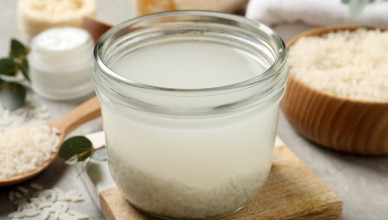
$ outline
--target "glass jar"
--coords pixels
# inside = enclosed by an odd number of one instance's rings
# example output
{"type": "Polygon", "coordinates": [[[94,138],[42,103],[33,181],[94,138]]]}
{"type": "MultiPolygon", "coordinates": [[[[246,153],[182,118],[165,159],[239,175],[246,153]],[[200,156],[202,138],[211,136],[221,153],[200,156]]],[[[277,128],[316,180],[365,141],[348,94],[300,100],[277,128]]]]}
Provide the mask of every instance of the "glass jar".
{"type": "Polygon", "coordinates": [[[149,15],[133,19],[114,27],[102,36],[96,44],[94,53],[95,61],[93,77],[97,95],[101,101],[103,124],[108,150],[108,161],[113,179],[125,197],[132,205],[145,212],[162,218],[193,219],[214,218],[235,212],[255,197],[269,174],[276,133],[279,103],[284,93],[288,74],[286,66],[286,49],[282,39],[268,27],[240,16],[215,12],[199,11],[176,11],[149,15]]]}

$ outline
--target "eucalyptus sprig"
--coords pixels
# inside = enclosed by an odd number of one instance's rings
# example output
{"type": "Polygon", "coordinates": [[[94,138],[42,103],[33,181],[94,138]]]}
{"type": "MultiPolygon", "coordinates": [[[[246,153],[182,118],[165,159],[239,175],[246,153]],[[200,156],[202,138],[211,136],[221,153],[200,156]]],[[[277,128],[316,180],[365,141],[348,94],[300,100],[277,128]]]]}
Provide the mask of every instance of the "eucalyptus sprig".
{"type": "Polygon", "coordinates": [[[342,3],[348,4],[349,6],[349,12],[351,16],[351,17],[355,18],[359,16],[366,5],[370,3],[374,2],[374,0],[342,0],[342,3]]]}
{"type": "Polygon", "coordinates": [[[24,103],[26,95],[26,90],[22,82],[29,81],[29,66],[27,58],[27,54],[29,53],[30,49],[15,39],[11,40],[10,52],[8,57],[2,58],[0,60],[0,100],[3,106],[4,107],[13,110],[21,107],[24,103]],[[20,73],[22,74],[20,77],[20,73]]]}
{"type": "Polygon", "coordinates": [[[87,163],[89,163],[91,158],[101,161],[105,161],[107,158],[107,154],[105,146],[103,146],[96,148],[93,147],[93,143],[85,136],[75,136],[66,140],[61,146],[59,150],[58,155],[60,158],[64,159],[66,164],[73,164],[84,161],[88,159],[87,163]]]}

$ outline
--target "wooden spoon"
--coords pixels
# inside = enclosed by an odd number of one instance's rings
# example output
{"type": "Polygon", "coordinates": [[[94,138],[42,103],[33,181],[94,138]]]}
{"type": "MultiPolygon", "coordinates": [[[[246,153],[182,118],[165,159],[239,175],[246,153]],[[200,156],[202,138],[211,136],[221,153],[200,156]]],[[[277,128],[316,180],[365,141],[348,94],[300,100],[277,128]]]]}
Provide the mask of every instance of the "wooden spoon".
{"type": "Polygon", "coordinates": [[[0,179],[0,186],[6,186],[16,184],[31,178],[38,174],[52,163],[56,157],[60,147],[62,144],[67,134],[68,134],[80,125],[91,120],[100,116],[101,114],[100,103],[97,97],[95,96],[74,109],[57,120],[49,123],[48,124],[51,128],[55,128],[59,130],[58,136],[59,140],[59,144],[49,158],[42,164],[33,170],[29,172],[14,176],[7,179],[0,179]]]}

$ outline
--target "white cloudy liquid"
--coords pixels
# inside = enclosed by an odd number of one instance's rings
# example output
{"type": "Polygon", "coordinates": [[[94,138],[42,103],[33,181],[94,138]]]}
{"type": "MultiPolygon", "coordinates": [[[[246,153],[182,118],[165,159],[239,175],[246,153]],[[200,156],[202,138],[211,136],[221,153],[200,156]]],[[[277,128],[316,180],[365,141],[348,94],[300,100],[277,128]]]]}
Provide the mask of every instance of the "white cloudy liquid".
{"type": "MultiPolygon", "coordinates": [[[[254,197],[264,182],[269,172],[276,131],[279,97],[265,104],[232,114],[215,117],[191,118],[180,118],[155,116],[112,103],[102,103],[103,122],[107,140],[110,169],[117,184],[129,201],[143,210],[159,215],[180,218],[203,218],[227,213],[239,208],[254,197]]],[[[208,43],[173,43],[143,48],[121,58],[112,69],[117,73],[132,80],[156,86],[175,88],[205,88],[221,86],[243,81],[262,73],[265,68],[255,60],[246,54],[230,47],[208,43]]],[[[165,100],[154,100],[160,102],[165,100]]]]}
{"type": "Polygon", "coordinates": [[[161,87],[186,89],[203,88],[222,86],[239,82],[249,79],[263,72],[265,69],[259,60],[255,60],[245,52],[222,45],[212,43],[177,42],[158,45],[153,45],[139,50],[134,53],[131,53],[122,58],[122,62],[120,62],[111,68],[117,73],[131,80],[161,87]]]}

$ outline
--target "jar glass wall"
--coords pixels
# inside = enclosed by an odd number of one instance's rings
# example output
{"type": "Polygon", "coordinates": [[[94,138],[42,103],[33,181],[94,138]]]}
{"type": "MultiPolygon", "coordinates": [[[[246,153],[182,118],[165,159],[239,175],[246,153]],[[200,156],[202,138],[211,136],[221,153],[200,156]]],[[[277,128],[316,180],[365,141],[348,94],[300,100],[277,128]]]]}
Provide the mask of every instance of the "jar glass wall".
{"type": "Polygon", "coordinates": [[[166,218],[178,218],[197,219],[218,217],[238,210],[255,197],[268,176],[271,166],[271,161],[276,133],[279,102],[284,93],[288,72],[286,66],[286,51],[283,41],[268,27],[236,15],[202,11],[175,11],[139,17],[114,27],[101,37],[94,50],[95,61],[93,77],[97,94],[101,102],[104,131],[106,136],[108,152],[108,160],[112,176],[122,193],[132,205],[150,214],[166,218]]]}

